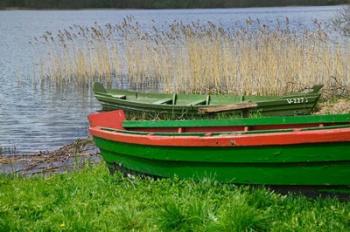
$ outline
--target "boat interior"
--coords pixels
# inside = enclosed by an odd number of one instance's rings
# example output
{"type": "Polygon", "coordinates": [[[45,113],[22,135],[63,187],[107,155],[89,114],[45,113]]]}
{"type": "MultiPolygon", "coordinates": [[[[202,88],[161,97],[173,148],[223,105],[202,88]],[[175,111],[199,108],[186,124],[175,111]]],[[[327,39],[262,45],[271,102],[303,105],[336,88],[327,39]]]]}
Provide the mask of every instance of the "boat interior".
{"type": "Polygon", "coordinates": [[[94,89],[95,93],[104,95],[112,97],[116,99],[147,104],[172,105],[190,106],[203,105],[217,105],[232,104],[244,102],[254,102],[275,100],[293,97],[301,97],[307,95],[313,94],[318,95],[318,91],[323,86],[315,86],[311,88],[305,93],[298,93],[282,96],[257,96],[251,95],[247,96],[243,95],[238,96],[230,95],[213,95],[205,94],[207,95],[195,94],[181,94],[149,93],[132,91],[126,90],[114,89],[110,89],[106,90],[101,84],[95,84],[94,89]]]}
{"type": "MultiPolygon", "coordinates": [[[[102,128],[111,131],[122,131],[126,133],[146,134],[173,135],[214,135],[232,133],[248,134],[261,133],[294,132],[295,131],[320,130],[342,128],[350,127],[350,114],[344,114],[340,115],[317,115],[305,116],[283,117],[248,118],[242,119],[243,118],[219,120],[171,120],[153,121],[127,120],[123,119],[120,127],[114,128],[110,126],[102,128]]],[[[122,117],[126,117],[123,114],[122,117]]]]}

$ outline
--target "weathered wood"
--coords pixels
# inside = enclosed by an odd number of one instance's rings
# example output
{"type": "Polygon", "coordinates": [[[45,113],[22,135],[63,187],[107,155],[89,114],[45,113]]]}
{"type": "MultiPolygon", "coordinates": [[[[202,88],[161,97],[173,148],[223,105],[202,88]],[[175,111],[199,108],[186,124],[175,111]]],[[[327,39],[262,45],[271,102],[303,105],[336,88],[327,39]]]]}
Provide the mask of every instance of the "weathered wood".
{"type": "Polygon", "coordinates": [[[296,115],[309,114],[316,104],[320,96],[319,86],[314,87],[314,91],[303,93],[294,93],[283,96],[245,96],[223,95],[193,94],[173,94],[144,92],[140,92],[118,89],[105,89],[101,83],[95,83],[93,89],[95,96],[102,104],[103,110],[107,111],[117,109],[123,109],[129,112],[141,112],[155,114],[159,116],[170,115],[173,117],[185,118],[188,116],[193,117],[198,116],[202,117],[209,113],[213,115],[216,113],[225,112],[235,114],[240,114],[240,110],[244,111],[243,117],[247,116],[245,109],[250,109],[249,112],[253,113],[259,111],[259,114],[266,116],[278,115],[282,116],[289,115],[296,115]],[[254,104],[254,103],[258,104],[257,108],[254,104]]]}
{"type": "MultiPolygon", "coordinates": [[[[89,130],[108,165],[113,164],[149,175],[163,177],[195,178],[201,179],[210,177],[218,181],[227,183],[293,186],[307,185],[312,186],[350,186],[350,157],[348,151],[350,147],[350,126],[349,115],[322,115],[297,117],[246,119],[237,119],[242,124],[231,123],[225,129],[221,126],[203,128],[200,120],[190,128],[184,128],[180,124],[188,121],[165,121],[170,125],[178,124],[178,128],[169,129],[159,128],[135,130],[124,128],[125,116],[123,111],[108,112],[89,114],[89,120],[90,126],[89,130]],[[261,128],[260,124],[273,121],[277,124],[276,120],[280,120],[278,124],[261,128]],[[245,121],[249,124],[254,120],[256,125],[247,128],[245,121]],[[302,123],[299,125],[289,125],[292,121],[302,123]],[[324,127],[319,127],[319,123],[325,123],[324,127]],[[336,121],[340,123],[327,123],[336,121]]],[[[238,122],[233,119],[224,122],[238,122]]],[[[211,120],[202,120],[207,123],[211,120]]],[[[212,122],[217,123],[217,119],[212,122]]]]}
{"type": "Polygon", "coordinates": [[[153,102],[153,104],[169,104],[173,102],[173,99],[171,98],[164,98],[166,99],[161,99],[157,101],[153,102]]]}
{"type": "Polygon", "coordinates": [[[210,95],[207,95],[206,100],[206,105],[209,105],[210,103],[211,98],[210,95]]]}
{"type": "Polygon", "coordinates": [[[205,114],[206,113],[215,113],[228,111],[239,110],[250,109],[258,107],[256,103],[239,103],[237,104],[232,104],[220,106],[216,106],[201,108],[198,109],[199,113],[205,114]]]}
{"type": "Polygon", "coordinates": [[[188,106],[202,105],[206,104],[207,100],[208,99],[200,99],[202,100],[195,101],[188,104],[188,106]]]}
{"type": "Polygon", "coordinates": [[[126,95],[112,94],[111,95],[112,97],[120,99],[126,99],[126,95]]]}
{"type": "Polygon", "coordinates": [[[181,127],[185,128],[192,127],[216,127],[239,126],[255,126],[278,125],[282,124],[287,125],[301,125],[312,124],[316,123],[317,125],[321,124],[325,125],[338,124],[345,124],[350,122],[350,114],[339,114],[335,115],[313,115],[305,116],[283,117],[269,117],[247,118],[221,119],[211,120],[213,119],[189,120],[125,120],[123,122],[123,127],[126,128],[176,128],[181,127]]]}
{"type": "Polygon", "coordinates": [[[172,104],[175,105],[176,105],[177,98],[177,94],[175,92],[172,97],[172,104]]]}

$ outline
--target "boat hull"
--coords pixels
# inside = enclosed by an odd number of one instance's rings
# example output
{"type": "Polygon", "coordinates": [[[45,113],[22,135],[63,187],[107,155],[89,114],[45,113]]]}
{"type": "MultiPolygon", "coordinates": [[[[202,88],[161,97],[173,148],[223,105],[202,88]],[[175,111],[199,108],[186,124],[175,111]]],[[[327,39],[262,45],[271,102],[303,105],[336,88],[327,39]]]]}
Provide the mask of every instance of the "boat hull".
{"type": "Polygon", "coordinates": [[[152,146],[112,141],[94,136],[95,144],[100,148],[101,154],[108,165],[117,165],[129,170],[153,176],[166,177],[174,177],[199,179],[210,178],[222,182],[227,182],[241,184],[284,185],[331,186],[337,185],[346,186],[350,185],[350,156],[348,153],[350,146],[349,142],[307,144],[239,147],[187,147],[165,146],[152,146]]]}
{"type": "Polygon", "coordinates": [[[120,109],[124,110],[129,113],[147,113],[153,115],[160,116],[164,115],[169,116],[190,116],[197,117],[201,116],[204,117],[222,115],[228,115],[226,114],[241,116],[243,117],[256,114],[266,116],[280,116],[299,115],[303,115],[310,114],[314,108],[318,100],[319,96],[314,96],[308,97],[310,103],[300,104],[290,104],[285,100],[278,100],[267,102],[263,102],[257,103],[257,107],[253,109],[249,109],[235,110],[226,112],[222,112],[206,114],[199,113],[200,106],[174,106],[156,105],[148,104],[148,105],[136,103],[132,104],[121,101],[123,100],[108,99],[104,97],[96,96],[96,97],[100,102],[102,106],[102,111],[110,111],[120,109]]]}
{"type": "Polygon", "coordinates": [[[95,83],[93,88],[94,94],[97,99],[101,104],[104,111],[108,111],[120,109],[130,113],[136,113],[147,114],[151,116],[195,117],[207,117],[221,115],[228,115],[248,116],[252,114],[257,114],[266,116],[295,115],[299,115],[310,114],[317,102],[320,96],[320,90],[322,86],[314,86],[311,92],[305,93],[298,93],[282,96],[245,96],[223,95],[175,94],[153,93],[142,93],[117,89],[105,89],[101,83],[95,83]]]}

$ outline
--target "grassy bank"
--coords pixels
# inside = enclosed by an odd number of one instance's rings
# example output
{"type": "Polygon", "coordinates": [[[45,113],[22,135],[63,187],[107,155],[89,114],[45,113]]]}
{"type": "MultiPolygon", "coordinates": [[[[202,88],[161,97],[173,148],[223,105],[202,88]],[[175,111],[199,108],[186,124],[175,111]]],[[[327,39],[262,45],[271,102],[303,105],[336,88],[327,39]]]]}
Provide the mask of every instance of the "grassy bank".
{"type": "Polygon", "coordinates": [[[246,187],[236,187],[228,185],[221,185],[211,181],[203,181],[199,183],[174,179],[164,179],[159,181],[124,178],[118,175],[110,176],[103,164],[96,167],[88,167],[80,171],[73,173],[54,175],[46,178],[42,177],[25,178],[0,176],[0,231],[7,231],[153,231],[302,231],[347,231],[350,225],[350,203],[331,199],[310,199],[300,196],[283,196],[264,189],[253,189],[246,187]]]}
{"type": "Polygon", "coordinates": [[[125,88],[134,89],[155,89],[167,92],[215,93],[252,94],[260,95],[269,94],[283,94],[293,91],[297,91],[307,86],[321,83],[325,85],[324,89],[336,95],[338,90],[344,90],[347,95],[349,89],[350,68],[348,64],[350,59],[350,42],[334,43],[328,34],[323,25],[315,20],[312,26],[298,25],[298,31],[290,24],[289,19],[275,21],[272,26],[268,26],[257,20],[249,18],[243,22],[235,22],[228,28],[209,22],[195,22],[188,24],[176,21],[166,25],[151,25],[149,29],[145,29],[142,25],[131,17],[127,17],[119,24],[94,25],[90,27],[75,25],[55,33],[47,32],[39,38],[35,38],[32,42],[35,48],[43,45],[47,52],[47,56],[40,57],[38,74],[44,79],[62,86],[62,83],[78,83],[78,86],[84,86],[97,77],[106,81],[113,80],[125,88]]]}

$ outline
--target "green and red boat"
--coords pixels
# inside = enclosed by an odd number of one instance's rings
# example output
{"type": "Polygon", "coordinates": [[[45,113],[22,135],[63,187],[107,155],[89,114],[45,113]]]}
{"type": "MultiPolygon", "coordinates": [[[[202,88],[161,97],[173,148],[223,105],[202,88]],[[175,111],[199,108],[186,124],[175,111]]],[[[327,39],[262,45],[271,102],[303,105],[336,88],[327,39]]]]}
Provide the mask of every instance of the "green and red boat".
{"type": "Polygon", "coordinates": [[[96,82],[93,87],[94,95],[101,104],[104,111],[122,109],[127,112],[146,113],[153,115],[162,116],[162,115],[180,117],[193,116],[193,117],[214,115],[221,114],[236,114],[242,116],[248,116],[252,114],[258,114],[267,116],[276,115],[297,115],[310,114],[317,102],[320,96],[320,90],[323,85],[316,85],[305,92],[295,93],[284,96],[244,96],[222,95],[179,94],[151,93],[137,92],[118,89],[105,89],[101,83],[96,82]]]}
{"type": "Polygon", "coordinates": [[[134,172],[157,177],[173,177],[201,179],[207,177],[213,178],[221,182],[227,182],[239,184],[250,184],[300,186],[350,186],[350,114],[336,115],[317,115],[286,117],[245,118],[221,120],[130,121],[125,119],[125,113],[121,110],[116,111],[95,113],[88,115],[90,125],[89,130],[104,159],[111,168],[117,167],[134,172]]]}

